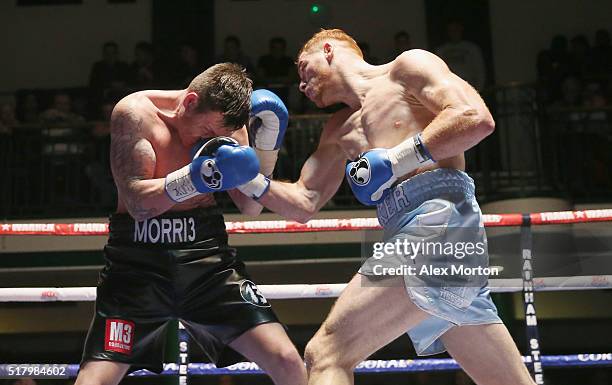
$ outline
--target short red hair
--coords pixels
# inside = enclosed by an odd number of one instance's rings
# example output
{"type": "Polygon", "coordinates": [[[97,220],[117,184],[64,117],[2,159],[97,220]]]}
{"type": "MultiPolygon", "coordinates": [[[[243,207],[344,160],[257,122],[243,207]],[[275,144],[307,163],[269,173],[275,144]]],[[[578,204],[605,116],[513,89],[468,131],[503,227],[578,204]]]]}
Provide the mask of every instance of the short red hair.
{"type": "Polygon", "coordinates": [[[351,49],[363,59],[363,54],[361,50],[354,39],[344,31],[340,29],[323,29],[313,35],[304,45],[298,54],[298,58],[305,52],[312,50],[316,46],[326,40],[330,40],[331,39],[343,42],[351,49]]]}

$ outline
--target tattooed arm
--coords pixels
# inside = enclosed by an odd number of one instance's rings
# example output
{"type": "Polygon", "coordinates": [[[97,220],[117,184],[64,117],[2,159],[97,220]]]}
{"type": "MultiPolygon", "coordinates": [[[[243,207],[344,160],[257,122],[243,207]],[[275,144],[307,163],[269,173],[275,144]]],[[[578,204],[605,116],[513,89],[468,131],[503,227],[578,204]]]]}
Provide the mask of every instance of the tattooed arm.
{"type": "Polygon", "coordinates": [[[119,195],[119,199],[125,206],[128,212],[135,220],[140,221],[156,216],[166,211],[175,204],[167,195],[164,188],[165,182],[164,178],[153,179],[156,162],[156,156],[151,144],[148,140],[143,137],[144,131],[144,126],[143,118],[136,115],[125,102],[120,102],[113,111],[111,119],[111,143],[110,156],[112,172],[119,195]]]}

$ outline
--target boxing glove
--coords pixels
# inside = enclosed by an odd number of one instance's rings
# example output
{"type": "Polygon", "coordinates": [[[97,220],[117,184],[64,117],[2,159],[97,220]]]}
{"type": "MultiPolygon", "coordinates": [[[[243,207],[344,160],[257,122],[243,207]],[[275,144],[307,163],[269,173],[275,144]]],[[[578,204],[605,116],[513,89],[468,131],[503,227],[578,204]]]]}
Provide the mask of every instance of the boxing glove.
{"type": "Polygon", "coordinates": [[[257,176],[259,171],[259,162],[254,150],[247,146],[240,146],[233,138],[219,137],[208,141],[195,151],[194,157],[190,164],[167,175],[165,181],[165,189],[170,199],[176,202],[182,202],[200,194],[229,190],[247,182],[257,176]]]}
{"type": "Polygon", "coordinates": [[[251,110],[249,122],[249,137],[251,146],[255,148],[257,154],[260,161],[260,171],[263,175],[270,176],[274,169],[287,127],[289,118],[287,109],[281,99],[275,94],[269,90],[261,89],[253,91],[251,98],[251,110]]]}
{"type": "Polygon", "coordinates": [[[400,178],[420,167],[430,165],[435,162],[423,142],[421,136],[418,134],[390,149],[372,149],[360,155],[359,159],[348,163],[346,167],[346,176],[351,189],[358,200],[365,205],[376,205],[382,201],[392,185],[400,178]]]}

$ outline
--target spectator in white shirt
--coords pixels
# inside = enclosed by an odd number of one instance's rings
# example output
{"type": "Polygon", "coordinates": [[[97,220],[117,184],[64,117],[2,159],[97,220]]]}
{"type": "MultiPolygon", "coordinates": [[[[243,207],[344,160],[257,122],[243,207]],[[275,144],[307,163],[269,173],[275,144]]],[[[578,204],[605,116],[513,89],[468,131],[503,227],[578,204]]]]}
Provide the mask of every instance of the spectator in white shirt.
{"type": "Polygon", "coordinates": [[[485,85],[486,77],[485,66],[481,49],[474,43],[463,39],[464,26],[459,20],[452,20],[447,26],[449,41],[436,49],[436,54],[442,58],[448,65],[453,72],[472,85],[477,90],[481,92],[485,85]]]}

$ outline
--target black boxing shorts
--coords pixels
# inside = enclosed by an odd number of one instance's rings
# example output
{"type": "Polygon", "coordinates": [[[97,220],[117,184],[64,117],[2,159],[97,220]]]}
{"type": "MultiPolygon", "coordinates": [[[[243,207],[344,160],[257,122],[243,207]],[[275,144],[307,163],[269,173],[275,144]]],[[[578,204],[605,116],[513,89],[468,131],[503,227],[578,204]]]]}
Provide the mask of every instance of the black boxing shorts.
{"type": "Polygon", "coordinates": [[[82,363],[91,360],[107,360],[130,364],[130,372],[143,368],[159,373],[162,369],[166,330],[170,321],[177,319],[181,321],[194,341],[202,348],[208,361],[223,367],[239,361],[241,357],[226,345],[256,325],[278,321],[269,304],[246,273],[244,264],[237,259],[235,249],[228,246],[223,216],[218,208],[206,208],[180,212],[171,212],[137,223],[128,214],[113,214],[110,218],[110,232],[108,242],[104,249],[105,265],[99,276],[95,312],[85,343],[82,363]]]}

